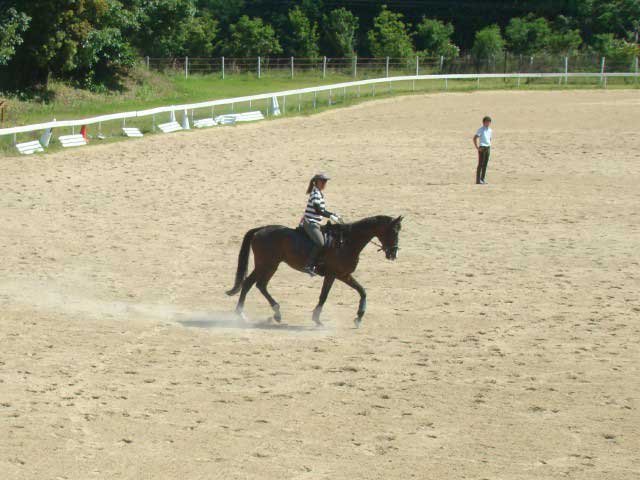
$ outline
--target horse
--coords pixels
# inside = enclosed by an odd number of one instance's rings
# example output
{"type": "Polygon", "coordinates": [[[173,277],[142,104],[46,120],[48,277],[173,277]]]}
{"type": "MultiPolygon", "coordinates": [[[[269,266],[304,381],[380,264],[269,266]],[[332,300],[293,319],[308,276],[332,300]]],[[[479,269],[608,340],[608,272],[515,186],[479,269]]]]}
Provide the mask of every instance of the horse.
{"type": "MultiPolygon", "coordinates": [[[[245,299],[250,289],[255,285],[267,300],[274,312],[272,319],[280,324],[282,318],[279,304],[270,294],[266,286],[282,262],[302,273],[312,248],[312,242],[302,230],[278,225],[271,225],[250,229],[244,236],[238,258],[238,264],[233,288],[226,292],[230,297],[240,293],[235,313],[242,319],[246,319],[243,313],[245,299]],[[250,248],[254,254],[255,269],[247,276],[250,248]]],[[[355,325],[359,328],[366,310],[366,291],[352,275],[358,265],[361,251],[376,237],[381,244],[379,251],[384,251],[387,260],[396,261],[399,248],[399,234],[403,217],[396,218],[381,215],[342,225],[327,225],[324,230],[332,230],[335,237],[340,239],[326,249],[317,273],[324,278],[319,301],[313,312],[312,319],[317,326],[322,326],[320,316],[330,291],[336,279],[344,283],[358,292],[360,299],[355,325]]]]}

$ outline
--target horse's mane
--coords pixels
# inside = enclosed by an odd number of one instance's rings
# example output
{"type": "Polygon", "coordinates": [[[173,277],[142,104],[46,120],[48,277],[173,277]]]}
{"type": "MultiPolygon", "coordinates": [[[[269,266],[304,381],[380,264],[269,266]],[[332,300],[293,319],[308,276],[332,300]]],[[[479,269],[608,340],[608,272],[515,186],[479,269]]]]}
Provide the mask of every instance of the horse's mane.
{"type": "Polygon", "coordinates": [[[393,219],[392,217],[384,215],[377,215],[375,216],[369,217],[347,224],[347,226],[367,226],[379,224],[383,224],[390,223],[393,219]]]}
{"type": "Polygon", "coordinates": [[[344,224],[330,224],[330,229],[336,232],[340,232],[349,235],[353,230],[357,230],[361,228],[366,228],[371,227],[377,225],[382,225],[387,224],[393,221],[392,217],[384,215],[379,215],[375,216],[369,217],[353,222],[344,224]]]}

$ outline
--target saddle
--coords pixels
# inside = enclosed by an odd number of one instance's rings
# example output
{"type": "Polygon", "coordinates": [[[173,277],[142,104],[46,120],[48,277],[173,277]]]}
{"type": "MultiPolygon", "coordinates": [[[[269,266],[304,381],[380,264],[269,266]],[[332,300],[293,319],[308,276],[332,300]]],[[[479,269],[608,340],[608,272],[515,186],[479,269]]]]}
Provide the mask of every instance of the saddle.
{"type": "MultiPolygon", "coordinates": [[[[346,230],[344,225],[329,223],[321,227],[324,239],[324,243],[325,249],[333,248],[338,249],[342,247],[345,242],[344,235],[346,230]]],[[[309,238],[301,225],[296,228],[297,232],[301,233],[303,237],[309,239],[309,238]]]]}

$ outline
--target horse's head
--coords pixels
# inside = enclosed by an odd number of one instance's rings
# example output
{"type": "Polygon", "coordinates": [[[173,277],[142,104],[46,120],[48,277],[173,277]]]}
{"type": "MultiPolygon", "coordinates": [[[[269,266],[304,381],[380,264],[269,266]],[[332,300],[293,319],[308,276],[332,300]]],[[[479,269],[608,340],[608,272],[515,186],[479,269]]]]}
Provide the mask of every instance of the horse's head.
{"type": "Polygon", "coordinates": [[[396,260],[399,248],[399,233],[401,229],[401,224],[404,216],[400,216],[391,220],[383,229],[378,236],[379,239],[382,245],[382,249],[385,253],[387,260],[396,260]]]}

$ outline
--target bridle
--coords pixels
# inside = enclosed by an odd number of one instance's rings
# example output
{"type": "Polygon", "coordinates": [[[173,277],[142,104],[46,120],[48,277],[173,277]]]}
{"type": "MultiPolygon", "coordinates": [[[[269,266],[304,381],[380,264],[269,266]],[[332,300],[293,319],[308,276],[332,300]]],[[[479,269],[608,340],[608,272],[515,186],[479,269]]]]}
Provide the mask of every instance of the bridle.
{"type": "Polygon", "coordinates": [[[391,255],[391,253],[395,250],[396,254],[400,249],[400,248],[397,243],[389,247],[386,247],[376,242],[373,239],[369,242],[371,243],[378,248],[377,252],[384,251],[386,255],[391,255]]]}

